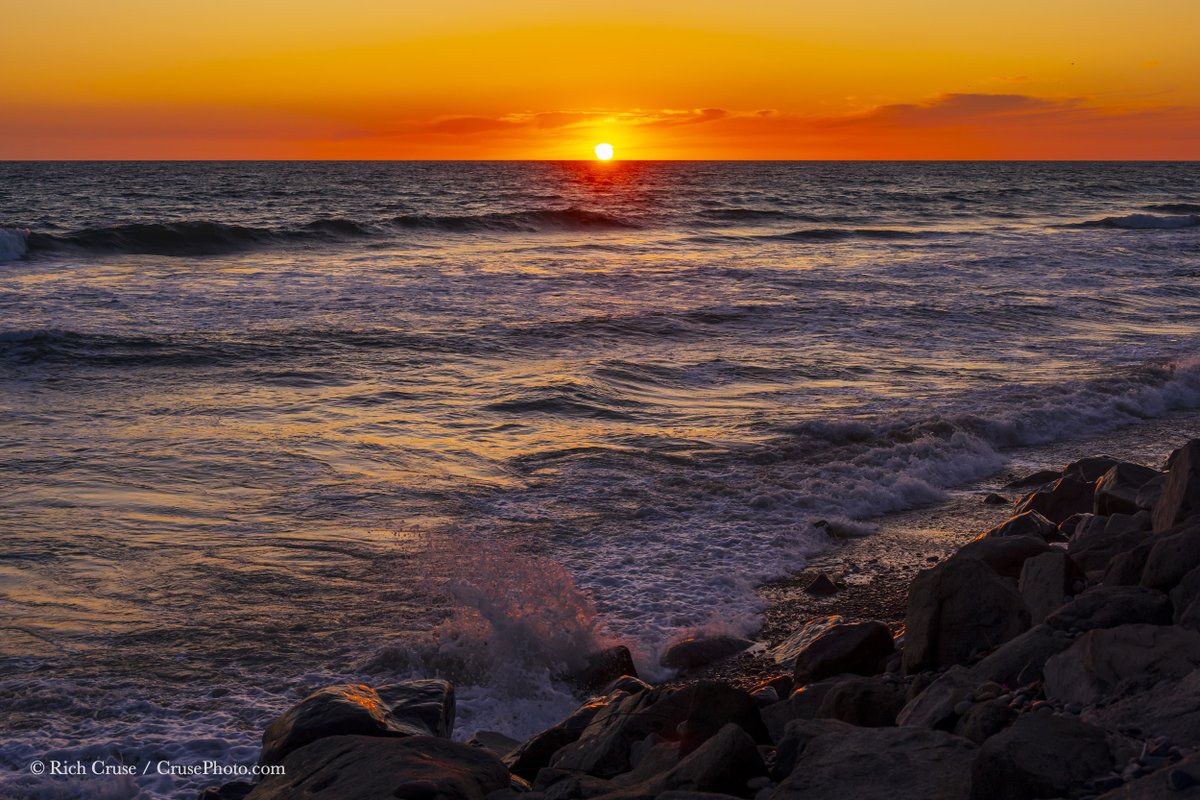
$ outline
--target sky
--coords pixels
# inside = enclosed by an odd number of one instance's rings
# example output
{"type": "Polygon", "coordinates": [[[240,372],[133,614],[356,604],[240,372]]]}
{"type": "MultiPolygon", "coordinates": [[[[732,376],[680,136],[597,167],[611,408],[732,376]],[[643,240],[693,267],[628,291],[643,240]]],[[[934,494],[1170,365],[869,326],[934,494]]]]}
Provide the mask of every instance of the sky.
{"type": "Polygon", "coordinates": [[[0,49],[0,158],[9,159],[564,159],[589,158],[596,142],[612,142],[620,159],[1200,159],[1200,3],[1190,0],[1008,0],[994,3],[942,0],[824,2],[743,0],[606,0],[590,3],[537,0],[205,0],[0,0],[5,42],[0,49]]]}

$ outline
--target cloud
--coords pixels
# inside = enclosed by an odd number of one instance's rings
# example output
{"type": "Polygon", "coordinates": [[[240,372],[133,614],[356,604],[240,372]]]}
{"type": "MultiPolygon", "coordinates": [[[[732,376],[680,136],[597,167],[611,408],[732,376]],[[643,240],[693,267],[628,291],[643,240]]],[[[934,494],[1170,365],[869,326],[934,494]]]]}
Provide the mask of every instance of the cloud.
{"type": "Polygon", "coordinates": [[[511,128],[520,125],[504,119],[478,116],[459,116],[439,119],[428,126],[427,130],[434,133],[440,133],[456,135],[469,135],[484,132],[511,128]]]}
{"type": "Polygon", "coordinates": [[[907,127],[932,127],[995,119],[1001,117],[1023,117],[1078,108],[1080,101],[1075,99],[1057,101],[1017,94],[948,93],[919,104],[894,104],[879,106],[863,114],[827,120],[830,125],[877,125],[907,127]]]}
{"type": "Polygon", "coordinates": [[[712,122],[729,117],[732,112],[719,108],[705,108],[691,111],[668,111],[660,112],[658,118],[651,118],[639,123],[641,127],[667,127],[685,125],[691,125],[712,122]]]}

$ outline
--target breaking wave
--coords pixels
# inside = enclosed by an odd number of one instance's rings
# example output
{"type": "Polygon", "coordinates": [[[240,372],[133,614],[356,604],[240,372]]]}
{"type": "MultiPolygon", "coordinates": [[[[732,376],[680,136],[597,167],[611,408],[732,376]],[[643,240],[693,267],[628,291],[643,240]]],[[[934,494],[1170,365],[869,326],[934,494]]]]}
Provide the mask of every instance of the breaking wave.
{"type": "MultiPolygon", "coordinates": [[[[1200,224],[1200,215],[1194,214],[1178,214],[1166,216],[1142,213],[1136,213],[1123,216],[1111,217],[1068,224],[1063,227],[1089,228],[1094,227],[1134,230],[1170,230],[1194,227],[1200,224]]],[[[1167,210],[1164,206],[1159,210],[1167,210]]]]}

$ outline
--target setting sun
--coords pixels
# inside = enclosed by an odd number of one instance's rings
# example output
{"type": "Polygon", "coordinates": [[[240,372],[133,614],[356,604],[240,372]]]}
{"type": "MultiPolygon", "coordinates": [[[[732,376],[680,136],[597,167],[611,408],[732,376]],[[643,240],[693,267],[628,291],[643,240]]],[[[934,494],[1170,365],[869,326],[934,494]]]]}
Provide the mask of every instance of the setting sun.
{"type": "Polygon", "coordinates": [[[614,148],[612,144],[606,143],[600,143],[595,146],[594,150],[596,158],[600,160],[611,160],[614,156],[614,148]]]}

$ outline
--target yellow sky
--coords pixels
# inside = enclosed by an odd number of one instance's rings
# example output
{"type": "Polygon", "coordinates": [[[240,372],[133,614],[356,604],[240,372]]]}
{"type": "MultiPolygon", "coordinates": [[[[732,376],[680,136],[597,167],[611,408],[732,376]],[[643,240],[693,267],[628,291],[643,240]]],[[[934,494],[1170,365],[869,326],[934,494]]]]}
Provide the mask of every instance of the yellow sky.
{"type": "Polygon", "coordinates": [[[0,16],[8,32],[0,52],[0,157],[181,157],[584,158],[599,139],[612,139],[620,156],[652,158],[996,157],[1200,157],[1200,46],[1200,3],[1182,0],[1115,0],[976,3],[928,0],[905,3],[864,0],[838,3],[616,0],[588,5],[524,0],[505,3],[461,0],[421,3],[375,0],[210,0],[204,3],[137,0],[0,0],[0,16]]]}

